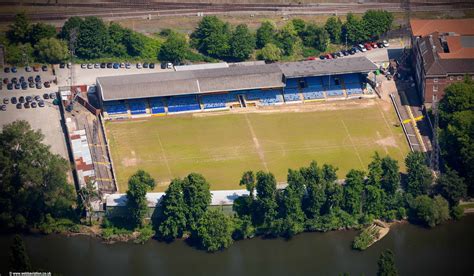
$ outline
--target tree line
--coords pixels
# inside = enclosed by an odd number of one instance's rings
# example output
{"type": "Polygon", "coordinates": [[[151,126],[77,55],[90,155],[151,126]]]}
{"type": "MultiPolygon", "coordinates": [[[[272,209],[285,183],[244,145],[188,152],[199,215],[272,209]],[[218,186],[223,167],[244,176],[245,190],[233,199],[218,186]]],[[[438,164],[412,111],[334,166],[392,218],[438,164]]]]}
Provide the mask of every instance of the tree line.
{"type": "Polygon", "coordinates": [[[228,61],[241,61],[256,58],[268,61],[289,60],[302,56],[314,55],[328,50],[329,44],[356,43],[377,37],[391,28],[393,17],[391,13],[380,10],[369,10],[360,17],[349,13],[343,23],[339,17],[330,17],[322,26],[299,19],[293,19],[279,29],[271,21],[264,21],[255,32],[251,31],[245,23],[234,27],[215,16],[204,16],[190,36],[168,29],[162,30],[159,36],[147,36],[123,27],[114,22],[108,23],[97,17],[71,17],[63,25],[58,33],[53,25],[41,23],[31,24],[24,13],[17,14],[14,21],[9,27],[5,37],[0,38],[7,49],[6,56],[7,63],[23,65],[29,62],[60,63],[69,59],[71,51],[80,60],[116,59],[120,61],[137,59],[156,60],[178,64],[187,61],[213,61],[217,59],[228,61]]]}

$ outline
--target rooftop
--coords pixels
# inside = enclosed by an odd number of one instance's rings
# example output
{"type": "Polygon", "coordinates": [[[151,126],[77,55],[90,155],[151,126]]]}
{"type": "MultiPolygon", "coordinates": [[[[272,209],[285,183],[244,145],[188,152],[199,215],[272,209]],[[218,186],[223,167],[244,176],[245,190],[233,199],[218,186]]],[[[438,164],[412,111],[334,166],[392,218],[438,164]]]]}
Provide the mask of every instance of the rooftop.
{"type": "Polygon", "coordinates": [[[455,33],[458,35],[474,35],[474,19],[417,19],[411,19],[410,22],[411,29],[414,36],[426,36],[434,32],[443,33],[455,33]]]}

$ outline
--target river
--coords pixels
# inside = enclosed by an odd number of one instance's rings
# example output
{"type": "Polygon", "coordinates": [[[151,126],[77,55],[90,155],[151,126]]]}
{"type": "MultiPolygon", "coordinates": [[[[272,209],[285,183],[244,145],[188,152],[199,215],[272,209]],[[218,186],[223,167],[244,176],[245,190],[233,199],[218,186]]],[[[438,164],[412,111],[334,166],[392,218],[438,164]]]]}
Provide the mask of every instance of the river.
{"type": "MultiPolygon", "coordinates": [[[[24,236],[27,249],[34,266],[65,275],[224,275],[335,275],[348,271],[351,275],[375,275],[377,268],[377,260],[382,250],[389,248],[395,252],[396,264],[401,275],[474,275],[474,215],[469,215],[457,222],[450,222],[432,229],[428,229],[408,224],[401,224],[392,227],[388,235],[382,240],[363,252],[351,250],[351,243],[357,232],[353,231],[337,231],[326,233],[303,233],[288,241],[277,239],[270,240],[256,239],[236,242],[228,249],[218,253],[210,254],[191,248],[181,240],[170,244],[150,240],[144,245],[137,245],[130,243],[105,244],[96,239],[84,236],[68,237],[60,235],[38,236],[24,236]]],[[[3,273],[7,262],[12,236],[2,235],[0,239],[0,264],[3,273]]]]}

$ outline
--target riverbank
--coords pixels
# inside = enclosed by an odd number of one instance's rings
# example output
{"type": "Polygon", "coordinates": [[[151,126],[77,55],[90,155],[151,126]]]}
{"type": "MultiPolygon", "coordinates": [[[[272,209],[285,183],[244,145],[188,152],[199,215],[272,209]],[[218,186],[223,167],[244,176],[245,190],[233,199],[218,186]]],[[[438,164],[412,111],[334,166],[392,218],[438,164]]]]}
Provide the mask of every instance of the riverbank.
{"type": "MultiPolygon", "coordinates": [[[[377,260],[383,249],[391,249],[395,254],[395,259],[400,275],[470,275],[474,269],[472,258],[472,244],[474,244],[474,215],[467,215],[460,221],[451,221],[432,229],[425,228],[406,223],[395,223],[386,237],[372,246],[369,250],[359,252],[351,249],[351,243],[357,234],[356,230],[340,231],[333,231],[325,233],[303,233],[288,241],[281,239],[268,240],[259,238],[237,242],[229,249],[211,254],[191,248],[181,239],[169,244],[152,241],[139,245],[128,243],[104,244],[99,240],[84,236],[50,235],[46,236],[30,235],[24,236],[27,251],[34,266],[65,275],[146,275],[150,274],[171,275],[276,275],[336,275],[347,272],[353,275],[376,275],[377,260]]],[[[0,247],[7,249],[11,245],[12,235],[2,235],[0,239],[0,247]]],[[[0,255],[0,268],[6,268],[9,250],[1,250],[0,255]]]]}

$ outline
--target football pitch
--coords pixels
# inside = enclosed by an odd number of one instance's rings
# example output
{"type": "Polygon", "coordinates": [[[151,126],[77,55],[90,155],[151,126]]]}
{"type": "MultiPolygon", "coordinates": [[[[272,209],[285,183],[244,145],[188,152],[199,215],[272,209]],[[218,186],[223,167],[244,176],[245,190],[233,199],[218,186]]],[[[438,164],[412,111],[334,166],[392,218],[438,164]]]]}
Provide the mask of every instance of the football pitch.
{"type": "Polygon", "coordinates": [[[304,112],[268,112],[209,114],[188,114],[123,121],[110,121],[105,123],[120,193],[126,191],[128,178],[139,168],[148,172],[156,179],[157,185],[155,191],[164,191],[171,179],[185,176],[191,172],[201,173],[209,181],[212,190],[229,189],[241,189],[239,182],[242,173],[247,170],[261,170],[273,172],[279,182],[285,182],[288,168],[296,169],[302,166],[306,166],[314,159],[320,164],[328,163],[338,167],[338,177],[343,178],[350,169],[365,169],[376,150],[382,155],[388,154],[399,161],[400,168],[404,169],[403,160],[409,150],[401,127],[394,126],[397,122],[396,114],[390,106],[377,100],[372,100],[363,104],[337,110],[327,110],[304,112]]]}

